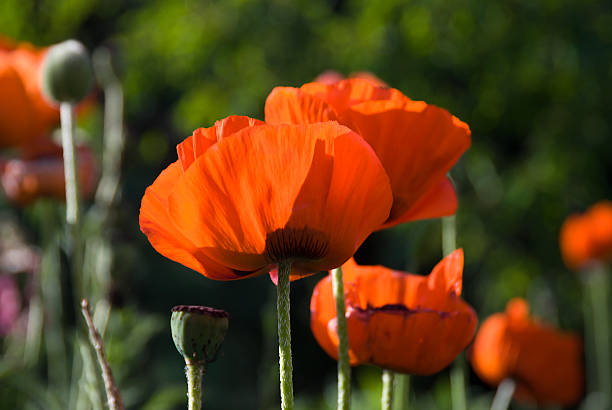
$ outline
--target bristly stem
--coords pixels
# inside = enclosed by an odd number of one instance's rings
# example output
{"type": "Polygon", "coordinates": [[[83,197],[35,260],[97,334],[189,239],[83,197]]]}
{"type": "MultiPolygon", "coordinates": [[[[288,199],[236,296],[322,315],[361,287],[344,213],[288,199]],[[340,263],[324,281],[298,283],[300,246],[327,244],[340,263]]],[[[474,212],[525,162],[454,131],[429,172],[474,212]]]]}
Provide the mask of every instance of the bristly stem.
{"type": "Polygon", "coordinates": [[[511,401],[516,385],[514,381],[510,379],[504,379],[499,385],[491,406],[491,410],[507,410],[511,401]]]}
{"type": "Polygon", "coordinates": [[[381,406],[381,410],[392,410],[393,400],[394,374],[391,370],[383,369],[382,376],[382,383],[381,406]]]}
{"type": "Polygon", "coordinates": [[[110,366],[106,359],[102,340],[94,325],[89,308],[89,304],[86,298],[81,301],[82,312],[89,330],[90,341],[95,350],[100,367],[102,371],[102,377],[104,382],[109,408],[111,410],[125,410],[120,392],[115,383],[110,366]]]}
{"type": "Polygon", "coordinates": [[[349,347],[347,325],[345,313],[345,297],[343,283],[343,275],[342,268],[339,267],[331,271],[333,292],[336,304],[337,333],[339,342],[338,345],[338,359],[337,366],[338,378],[337,382],[338,388],[338,401],[337,406],[338,410],[348,410],[350,407],[351,381],[351,371],[349,359],[348,348],[349,347]]]}
{"type": "Polygon", "coordinates": [[[292,365],[291,342],[290,309],[290,283],[291,261],[280,261],[278,264],[277,306],[279,349],[280,380],[281,406],[282,410],[290,410],[294,408],[292,373],[293,369],[292,365]]]}
{"type": "Polygon", "coordinates": [[[456,215],[446,217],[442,218],[442,251],[444,257],[456,250],[456,215]]]}
{"type": "Polygon", "coordinates": [[[188,410],[202,410],[202,379],[204,372],[204,364],[197,362],[186,362],[185,370],[188,384],[188,410]]]}

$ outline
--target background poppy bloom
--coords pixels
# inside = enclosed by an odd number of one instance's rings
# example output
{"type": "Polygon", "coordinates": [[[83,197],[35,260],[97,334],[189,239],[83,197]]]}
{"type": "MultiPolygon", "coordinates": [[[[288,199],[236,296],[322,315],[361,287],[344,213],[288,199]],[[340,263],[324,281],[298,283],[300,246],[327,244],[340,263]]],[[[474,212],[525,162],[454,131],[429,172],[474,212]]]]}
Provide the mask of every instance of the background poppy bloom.
{"type": "Polygon", "coordinates": [[[357,132],[370,144],[380,159],[390,178],[393,192],[393,205],[389,218],[381,227],[387,227],[409,221],[451,215],[456,212],[457,200],[453,185],[447,178],[446,174],[470,145],[470,131],[468,126],[445,110],[421,101],[412,101],[398,90],[381,86],[367,79],[355,78],[328,84],[314,82],[306,84],[299,88],[276,87],[267,98],[265,109],[266,123],[310,123],[331,120],[335,120],[357,132]]]}
{"type": "MultiPolygon", "coordinates": [[[[368,363],[398,372],[422,375],[433,374],[443,369],[464,349],[472,338],[477,324],[477,317],[472,308],[460,298],[462,285],[463,251],[459,249],[442,260],[433,270],[429,276],[420,276],[392,270],[381,266],[359,266],[352,259],[343,265],[343,271],[349,342],[349,357],[352,365],[368,363]]],[[[317,341],[328,354],[337,359],[338,355],[338,340],[336,330],[336,312],[332,289],[331,275],[317,283],[311,299],[311,329],[317,341]]]]}
{"type": "Polygon", "coordinates": [[[388,178],[377,157],[365,141],[349,129],[332,122],[309,125],[269,125],[247,117],[232,116],[218,122],[211,128],[199,129],[177,147],[179,159],[168,167],[146,191],[142,201],[140,216],[141,229],[158,252],[213,279],[230,280],[266,273],[281,260],[292,261],[292,278],[339,266],[351,256],[370,233],[387,218],[392,199],[388,178]]]}
{"type": "Polygon", "coordinates": [[[44,99],[41,90],[40,68],[47,48],[39,49],[27,43],[22,43],[16,46],[11,44],[9,40],[3,40],[0,45],[0,148],[11,146],[24,146],[31,144],[33,140],[47,132],[59,122],[59,110],[44,99]]]}
{"type": "MultiPolygon", "coordinates": [[[[320,74],[315,78],[314,82],[332,85],[336,83],[345,79],[343,75],[338,72],[334,70],[326,70],[320,74]]],[[[389,87],[386,83],[370,72],[363,71],[349,74],[349,78],[358,78],[367,80],[371,82],[374,86],[389,87]]]]}
{"type": "Polygon", "coordinates": [[[565,221],[561,229],[560,236],[560,245],[562,256],[567,266],[572,269],[577,269],[583,267],[590,262],[597,261],[609,261],[612,257],[612,202],[608,201],[601,201],[592,206],[588,211],[581,215],[575,214],[568,217],[565,221]]]}
{"type": "Polygon", "coordinates": [[[529,306],[523,299],[517,298],[510,301],[507,305],[505,313],[496,313],[483,322],[477,334],[470,352],[470,360],[472,367],[481,379],[494,386],[506,378],[512,378],[516,383],[515,398],[526,401],[535,401],[542,405],[547,404],[570,405],[578,401],[583,391],[583,373],[581,341],[577,335],[559,332],[528,317],[529,306]]]}
{"type": "MultiPolygon", "coordinates": [[[[41,197],[55,198],[63,201],[66,199],[63,155],[61,148],[57,147],[55,154],[43,156],[31,159],[10,159],[0,165],[0,182],[8,199],[12,202],[23,206],[31,203],[41,197]]],[[[81,145],[77,150],[79,186],[79,194],[84,198],[89,198],[94,192],[98,176],[96,160],[89,146],[81,145]]]]}

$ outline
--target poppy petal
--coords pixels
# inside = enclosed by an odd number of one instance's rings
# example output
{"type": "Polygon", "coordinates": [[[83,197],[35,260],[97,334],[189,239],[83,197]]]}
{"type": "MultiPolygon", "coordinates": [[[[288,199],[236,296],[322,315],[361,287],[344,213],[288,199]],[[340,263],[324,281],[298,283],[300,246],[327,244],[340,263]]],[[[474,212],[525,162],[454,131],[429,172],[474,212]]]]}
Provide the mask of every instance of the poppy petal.
{"type": "Polygon", "coordinates": [[[447,178],[445,178],[428,191],[410,208],[404,214],[399,216],[393,220],[384,224],[380,229],[384,229],[402,223],[419,220],[438,218],[455,214],[458,206],[458,202],[457,197],[453,183],[447,178]]]}
{"type": "Polygon", "coordinates": [[[337,120],[337,115],[331,106],[321,99],[315,97],[298,89],[289,87],[275,87],[268,97],[265,104],[265,113],[266,123],[271,124],[306,124],[337,120]]]}
{"type": "Polygon", "coordinates": [[[248,271],[262,268],[289,257],[295,259],[294,266],[297,273],[314,272],[336,266],[347,260],[376,225],[385,219],[392,200],[387,177],[374,152],[360,137],[348,129],[333,122],[308,125],[283,125],[246,128],[230,138],[224,139],[197,159],[178,181],[169,197],[169,213],[177,228],[199,248],[216,261],[231,268],[248,271]]]}
{"type": "Polygon", "coordinates": [[[175,227],[168,213],[167,206],[167,199],[168,193],[183,173],[180,161],[176,161],[163,171],[151,186],[147,188],[142,200],[139,222],[142,232],[146,234],[153,247],[161,254],[194,270],[199,272],[212,279],[225,280],[240,279],[254,274],[254,272],[237,272],[222,265],[209,258],[175,227]]]}
{"type": "Polygon", "coordinates": [[[193,162],[208,149],[222,139],[232,135],[244,128],[264,124],[262,121],[244,116],[231,116],[215,122],[214,127],[196,129],[193,134],[181,143],[177,145],[177,151],[183,170],[186,171],[193,162]]]}
{"type": "Polygon", "coordinates": [[[444,179],[446,174],[470,145],[470,132],[468,126],[450,114],[445,110],[422,102],[405,99],[403,100],[369,101],[352,106],[345,114],[344,119],[349,127],[361,135],[373,148],[381,160],[390,178],[394,195],[394,202],[388,224],[395,224],[426,194],[444,179]]]}

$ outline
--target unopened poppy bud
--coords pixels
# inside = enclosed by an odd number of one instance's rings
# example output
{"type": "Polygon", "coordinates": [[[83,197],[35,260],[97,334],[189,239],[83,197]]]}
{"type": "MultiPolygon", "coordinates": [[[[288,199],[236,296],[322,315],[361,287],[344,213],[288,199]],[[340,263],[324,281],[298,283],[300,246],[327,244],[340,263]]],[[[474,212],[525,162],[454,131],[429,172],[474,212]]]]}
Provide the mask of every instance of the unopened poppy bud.
{"type": "Polygon", "coordinates": [[[172,308],[171,325],[172,335],[175,346],[184,358],[187,363],[197,363],[204,364],[212,362],[216,359],[218,351],[223,341],[228,328],[228,322],[229,314],[225,311],[202,306],[196,306],[180,305],[172,308]]]}
{"type": "Polygon", "coordinates": [[[93,76],[89,53],[82,43],[75,40],[67,40],[50,48],[45,57],[42,67],[42,78],[43,92],[46,98],[54,102],[67,102],[76,103],[83,99],[88,93],[92,84],[93,76]]]}

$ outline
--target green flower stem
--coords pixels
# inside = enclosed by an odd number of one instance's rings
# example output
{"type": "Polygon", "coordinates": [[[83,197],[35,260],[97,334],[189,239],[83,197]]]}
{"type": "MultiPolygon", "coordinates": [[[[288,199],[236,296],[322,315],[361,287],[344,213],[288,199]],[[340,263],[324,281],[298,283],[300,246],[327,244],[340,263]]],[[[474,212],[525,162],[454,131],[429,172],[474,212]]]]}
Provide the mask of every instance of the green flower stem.
{"type": "Polygon", "coordinates": [[[381,410],[391,410],[392,408],[393,400],[394,374],[391,370],[383,369],[382,376],[382,383],[381,406],[381,410]]]}
{"type": "Polygon", "coordinates": [[[456,215],[446,217],[442,218],[442,251],[444,257],[456,250],[456,215]]]}
{"type": "Polygon", "coordinates": [[[451,392],[452,410],[465,410],[467,409],[465,385],[465,360],[463,354],[460,354],[455,360],[452,368],[450,372],[451,386],[451,392]]]}
{"type": "Polygon", "coordinates": [[[504,379],[499,385],[490,410],[504,410],[508,409],[510,403],[515,390],[516,385],[514,381],[510,379],[504,379]]]}
{"type": "Polygon", "coordinates": [[[395,391],[393,403],[393,410],[409,410],[410,388],[410,375],[406,374],[397,374],[395,377],[395,391]]]}
{"type": "Polygon", "coordinates": [[[348,410],[350,407],[351,381],[351,371],[348,350],[348,335],[346,318],[345,313],[345,297],[344,293],[342,268],[340,267],[331,271],[333,292],[336,304],[337,332],[339,341],[338,348],[338,361],[337,365],[338,377],[338,402],[337,406],[338,410],[348,410]]]}
{"type": "Polygon", "coordinates": [[[186,362],[186,366],[185,369],[188,386],[188,410],[202,410],[202,379],[204,372],[204,364],[197,362],[186,362]]]}
{"type": "Polygon", "coordinates": [[[608,273],[600,264],[588,272],[585,272],[585,280],[586,292],[589,302],[589,307],[591,318],[590,323],[592,327],[591,332],[592,342],[594,342],[595,362],[593,367],[596,371],[597,389],[603,396],[602,406],[608,406],[612,401],[612,388],[610,345],[608,297],[609,286],[608,273]]]}
{"type": "MultiPolygon", "coordinates": [[[[467,410],[467,404],[465,382],[465,361],[463,355],[459,355],[454,362],[453,367],[450,372],[451,392],[451,401],[453,410],[467,410]]],[[[442,218],[442,251],[444,257],[455,251],[457,247],[456,240],[456,215],[446,217],[442,218]]]]}
{"type": "Polygon", "coordinates": [[[278,265],[277,305],[278,319],[279,354],[280,374],[281,408],[285,410],[293,409],[294,405],[293,400],[292,364],[291,343],[290,310],[290,283],[291,261],[281,261],[278,265]]]}

